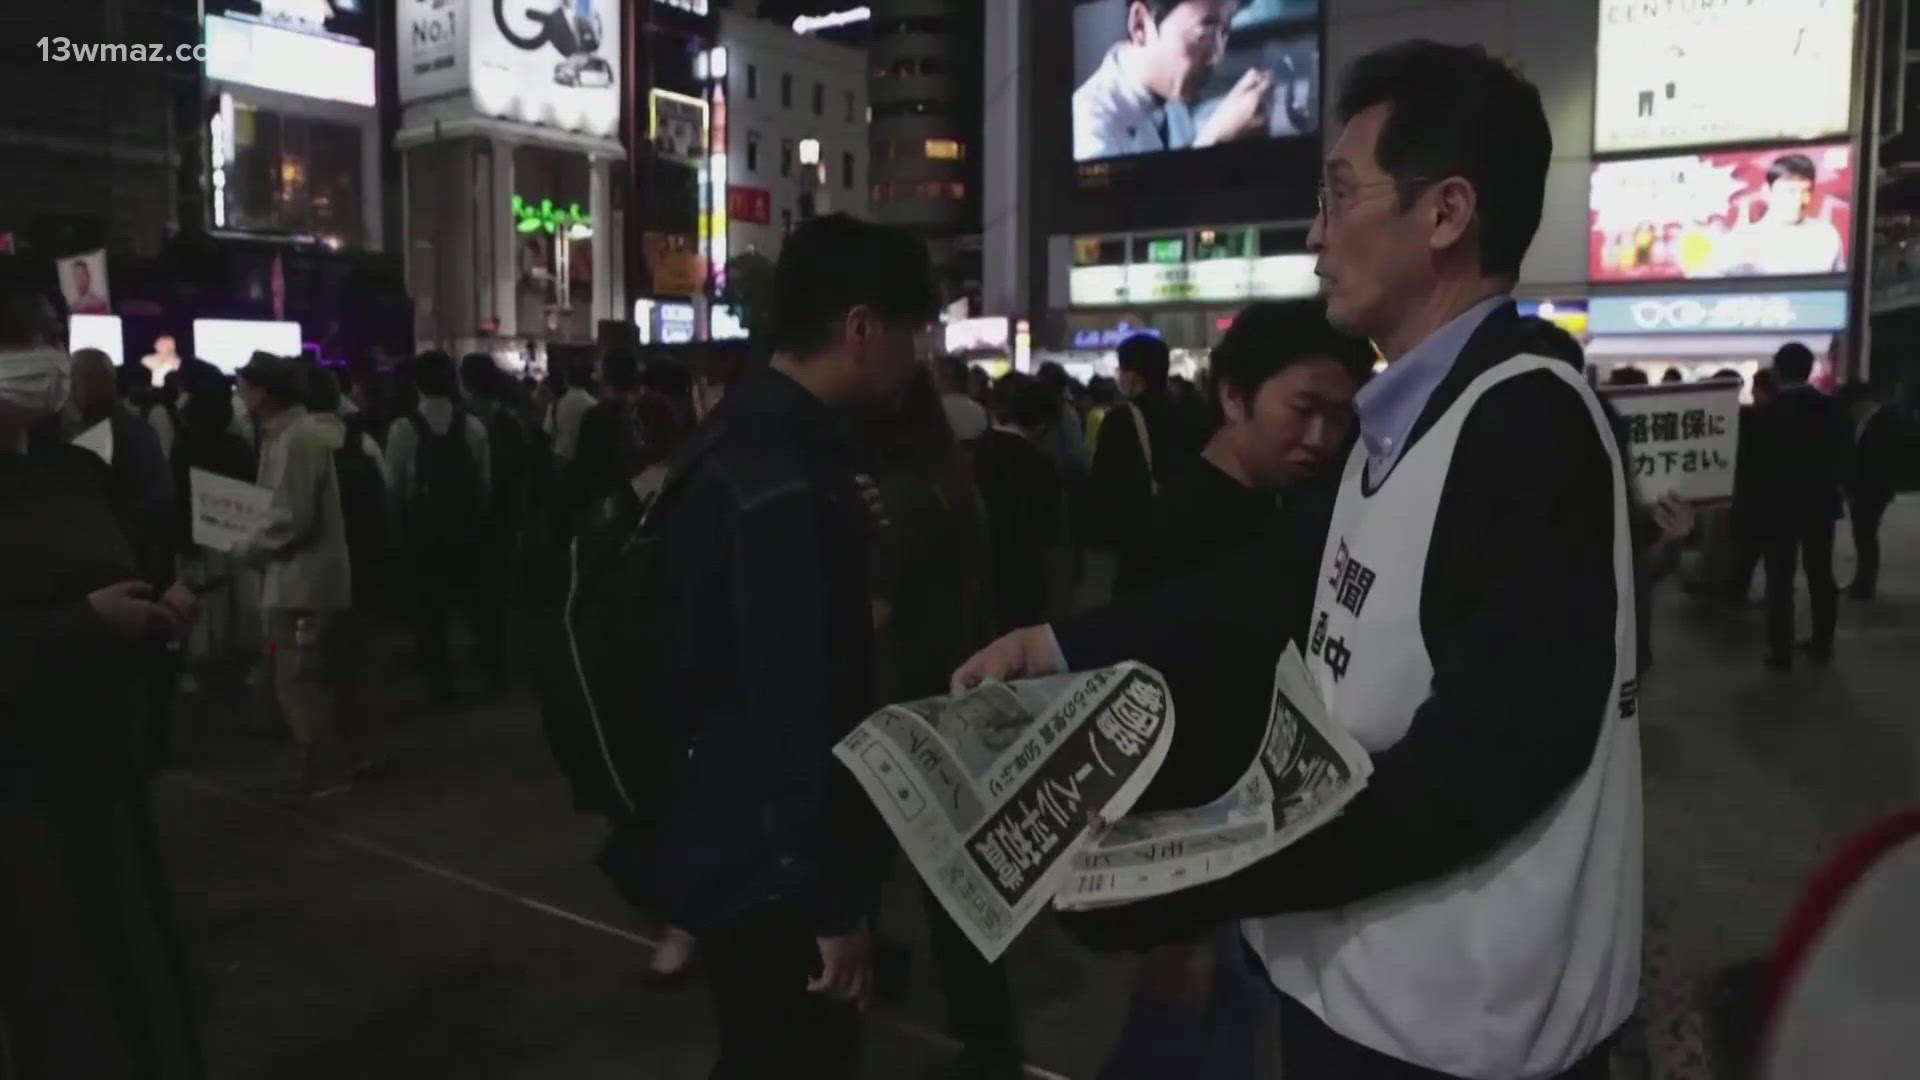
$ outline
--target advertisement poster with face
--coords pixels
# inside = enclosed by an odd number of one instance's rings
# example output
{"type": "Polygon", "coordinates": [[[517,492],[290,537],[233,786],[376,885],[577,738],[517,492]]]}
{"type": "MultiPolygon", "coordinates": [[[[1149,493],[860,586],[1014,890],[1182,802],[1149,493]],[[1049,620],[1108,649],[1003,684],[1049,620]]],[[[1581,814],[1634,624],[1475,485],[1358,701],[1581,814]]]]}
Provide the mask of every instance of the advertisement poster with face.
{"type": "Polygon", "coordinates": [[[106,256],[105,250],[98,250],[58,260],[60,286],[70,314],[108,314],[110,310],[106,256]]]}
{"type": "Polygon", "coordinates": [[[1851,253],[1853,171],[1851,146],[1845,143],[1775,150],[1730,152],[1599,163],[1593,167],[1590,189],[1590,279],[1594,281],[1647,281],[1828,274],[1846,271],[1851,253]]]}
{"type": "Polygon", "coordinates": [[[1601,0],[1596,62],[1594,151],[1604,153],[1772,140],[1789,141],[1839,134],[1849,128],[1857,0],[1746,0],[1740,3],[1648,3],[1643,0],[1601,0]]]}
{"type": "Polygon", "coordinates": [[[1080,162],[1301,135],[1317,131],[1319,114],[1319,0],[1077,0],[1073,11],[1075,76],[1072,103],[1074,160],[1080,162]]]}
{"type": "Polygon", "coordinates": [[[620,112],[620,2],[609,0],[477,0],[472,10],[470,70],[475,107],[485,114],[610,137],[617,131],[620,112]]]}

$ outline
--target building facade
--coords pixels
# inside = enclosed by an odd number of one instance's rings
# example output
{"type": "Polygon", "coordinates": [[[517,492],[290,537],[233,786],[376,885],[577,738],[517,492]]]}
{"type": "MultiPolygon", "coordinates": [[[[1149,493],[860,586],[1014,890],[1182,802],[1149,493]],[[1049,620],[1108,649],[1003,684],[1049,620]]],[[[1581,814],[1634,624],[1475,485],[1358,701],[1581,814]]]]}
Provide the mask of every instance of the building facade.
{"type": "Polygon", "coordinates": [[[839,212],[869,217],[868,64],[862,50],[812,35],[797,34],[788,26],[734,12],[721,12],[719,31],[727,106],[725,131],[726,217],[729,255],[756,253],[777,259],[782,238],[795,224],[813,216],[839,212]]]}

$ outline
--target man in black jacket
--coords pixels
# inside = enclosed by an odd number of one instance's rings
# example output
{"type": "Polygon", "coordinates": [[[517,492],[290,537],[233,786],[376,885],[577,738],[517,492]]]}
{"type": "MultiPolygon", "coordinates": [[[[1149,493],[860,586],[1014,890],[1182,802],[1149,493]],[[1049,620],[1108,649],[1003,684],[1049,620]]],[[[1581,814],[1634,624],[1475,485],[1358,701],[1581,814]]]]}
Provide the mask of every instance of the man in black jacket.
{"type": "MultiPolygon", "coordinates": [[[[1183,723],[1265,725],[1273,658],[1289,638],[1305,652],[1333,721],[1349,729],[1373,757],[1372,780],[1339,817],[1275,855],[1221,881],[1067,921],[1093,945],[1142,949],[1236,918],[1280,993],[1282,1070],[1289,1078],[1604,1077],[1607,1042],[1633,1008],[1639,961],[1640,846],[1632,562],[1617,447],[1594,395],[1568,363],[1566,335],[1517,315],[1508,297],[1539,222],[1552,140],[1536,89],[1481,49],[1415,41],[1362,57],[1348,75],[1336,112],[1344,127],[1331,147],[1312,236],[1332,320],[1375,341],[1392,365],[1356,399],[1362,432],[1332,498],[1295,500],[1281,526],[1244,565],[1065,623],[1010,634],[956,671],[956,682],[1141,659],[1168,677],[1183,723]]],[[[1158,781],[1207,773],[1222,792],[1248,764],[1183,753],[1177,735],[1158,781]]]]}
{"type": "Polygon", "coordinates": [[[1882,519],[1895,494],[1904,440],[1899,418],[1870,387],[1855,382],[1844,389],[1842,399],[1846,406],[1854,444],[1851,467],[1846,484],[1847,505],[1857,557],[1856,573],[1847,591],[1848,598],[1864,601],[1873,599],[1876,592],[1881,551],[1879,533],[1882,519]]]}
{"type": "Polygon", "coordinates": [[[895,408],[915,371],[916,334],[936,312],[930,260],[921,244],[902,231],[833,214],[804,223],[786,240],[778,263],[772,363],[735,386],[708,417],[694,444],[702,448],[663,497],[665,559],[680,596],[672,611],[686,649],[675,680],[662,688],[663,714],[687,718],[694,742],[678,771],[661,876],[669,921],[694,933],[701,943],[721,1041],[717,1080],[792,1075],[842,1079],[857,1073],[859,1013],[872,989],[867,918],[893,845],[831,749],[869,711],[871,688],[866,516],[856,486],[846,416],[895,408]]]}
{"type": "Polygon", "coordinates": [[[1847,476],[1852,440],[1845,413],[1837,401],[1808,383],[1815,362],[1810,348],[1793,341],[1779,348],[1772,364],[1780,389],[1773,401],[1756,412],[1752,444],[1755,509],[1763,539],[1769,642],[1766,665],[1779,671],[1791,668],[1795,617],[1795,561],[1805,567],[1813,626],[1803,649],[1818,663],[1831,660],[1837,619],[1838,593],[1832,566],[1835,525],[1841,515],[1841,490],[1847,476]]]}
{"type": "Polygon", "coordinates": [[[1090,486],[1097,516],[1093,545],[1117,550],[1125,547],[1131,531],[1147,518],[1159,488],[1170,478],[1184,473],[1194,459],[1196,438],[1169,396],[1170,350],[1164,341],[1156,335],[1140,333],[1127,338],[1117,349],[1118,383],[1126,401],[1115,406],[1103,421],[1092,463],[1090,486]]]}

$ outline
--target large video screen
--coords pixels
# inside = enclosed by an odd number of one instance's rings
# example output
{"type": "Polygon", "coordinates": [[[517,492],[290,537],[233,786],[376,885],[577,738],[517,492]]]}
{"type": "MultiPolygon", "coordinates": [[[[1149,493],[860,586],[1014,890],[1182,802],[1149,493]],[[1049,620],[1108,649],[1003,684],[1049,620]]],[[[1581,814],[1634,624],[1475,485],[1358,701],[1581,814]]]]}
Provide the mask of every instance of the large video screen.
{"type": "Polygon", "coordinates": [[[1763,276],[1818,275],[1845,272],[1851,256],[1853,165],[1850,144],[1841,143],[1754,151],[1711,153],[1594,164],[1590,188],[1590,279],[1594,281],[1653,281],[1763,276]]]}
{"type": "Polygon", "coordinates": [[[1735,3],[1649,3],[1644,0],[1601,0],[1596,63],[1594,149],[1598,153],[1819,138],[1844,132],[1850,125],[1856,0],[1771,0],[1735,3]]]}
{"type": "Polygon", "coordinates": [[[1317,132],[1319,121],[1319,0],[1077,0],[1073,9],[1074,87],[1072,94],[1072,146],[1076,163],[1172,152],[1196,151],[1231,144],[1284,138],[1317,132]]]}
{"type": "Polygon", "coordinates": [[[193,321],[194,355],[228,374],[234,374],[249,361],[256,350],[283,357],[299,357],[303,350],[300,324],[290,321],[216,319],[197,319],[193,321]]]}

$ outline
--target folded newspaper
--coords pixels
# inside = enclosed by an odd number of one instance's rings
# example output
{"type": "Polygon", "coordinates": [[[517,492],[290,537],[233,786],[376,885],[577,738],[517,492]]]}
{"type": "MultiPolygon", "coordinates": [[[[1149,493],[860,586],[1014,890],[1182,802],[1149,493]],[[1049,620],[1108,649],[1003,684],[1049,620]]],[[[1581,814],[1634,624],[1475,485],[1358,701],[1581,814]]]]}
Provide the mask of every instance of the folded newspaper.
{"type": "Polygon", "coordinates": [[[1229,793],[1202,807],[1123,817],[1075,855],[1073,871],[1055,894],[1055,906],[1063,910],[1082,910],[1148,898],[1224,878],[1284,848],[1335,817],[1364,786],[1373,768],[1365,751],[1344,728],[1330,722],[1310,674],[1296,647],[1288,646],[1276,666],[1265,738],[1255,759],[1229,793]]]}
{"type": "Polygon", "coordinates": [[[933,892],[982,954],[995,959],[1049,902],[1068,909],[1143,899],[1221,878],[1290,842],[1333,816],[1364,783],[1370,764],[1357,743],[1329,724],[1298,652],[1290,650],[1281,660],[1263,749],[1233,792],[1205,808],[1125,817],[1160,767],[1175,732],[1175,707],[1162,676],[1138,663],[1010,683],[987,683],[963,694],[883,707],[837,745],[835,754],[854,773],[933,892]],[[1114,824],[1099,838],[1090,833],[1094,816],[1114,824]]]}

